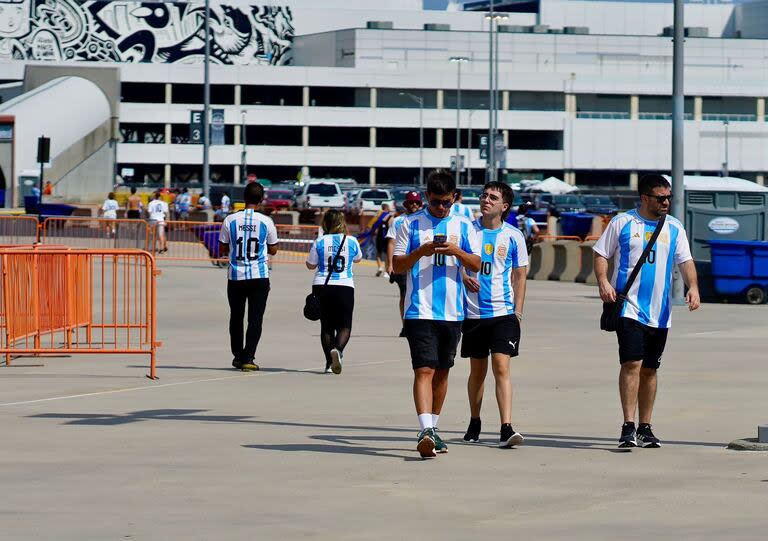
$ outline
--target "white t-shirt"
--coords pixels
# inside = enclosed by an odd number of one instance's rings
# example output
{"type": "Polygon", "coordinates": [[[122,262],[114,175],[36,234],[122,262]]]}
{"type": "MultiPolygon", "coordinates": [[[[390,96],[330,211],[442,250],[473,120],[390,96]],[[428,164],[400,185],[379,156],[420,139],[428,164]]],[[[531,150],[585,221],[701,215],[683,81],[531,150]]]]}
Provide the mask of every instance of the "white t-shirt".
{"type": "Polygon", "coordinates": [[[158,199],[154,199],[149,203],[147,208],[150,220],[155,221],[159,223],[165,223],[165,218],[169,213],[169,209],[168,205],[165,201],[158,199]]]}
{"type": "Polygon", "coordinates": [[[245,280],[269,277],[268,257],[267,246],[278,244],[278,238],[276,228],[273,221],[268,217],[252,209],[245,209],[224,218],[218,239],[221,243],[229,245],[229,280],[245,280]]]}
{"type": "MultiPolygon", "coordinates": [[[[308,253],[307,262],[312,265],[318,265],[313,280],[313,285],[324,285],[331,265],[343,239],[344,234],[327,234],[317,240],[308,253]]],[[[362,251],[356,238],[348,235],[345,241],[335,265],[332,270],[328,285],[354,287],[353,274],[353,265],[362,259],[362,251]]]]}
{"type": "Polygon", "coordinates": [[[401,214],[403,215],[398,216],[392,220],[386,234],[386,239],[390,239],[395,240],[396,236],[397,229],[401,226],[407,216],[406,214],[401,214]]]}
{"type": "Polygon", "coordinates": [[[221,201],[220,209],[222,213],[224,213],[228,214],[230,211],[231,206],[231,202],[230,198],[226,195],[223,195],[221,201]]]}
{"type": "Polygon", "coordinates": [[[116,211],[119,209],[119,205],[116,200],[112,199],[108,199],[104,201],[102,208],[104,218],[112,219],[116,219],[117,215],[116,211]]]}
{"type": "Polygon", "coordinates": [[[211,208],[211,203],[209,199],[205,196],[201,195],[198,200],[197,204],[205,210],[210,210],[211,208]]]}
{"type": "MultiPolygon", "coordinates": [[[[669,328],[671,323],[671,305],[669,295],[671,284],[673,264],[680,264],[692,259],[688,239],[682,223],[669,215],[655,244],[628,293],[621,316],[635,320],[644,325],[656,328],[669,328]]],[[[646,220],[635,209],[614,217],[593,248],[596,253],[608,259],[615,257],[613,275],[610,283],[619,293],[625,287],[627,280],[657,225],[657,222],[646,220]]]]}

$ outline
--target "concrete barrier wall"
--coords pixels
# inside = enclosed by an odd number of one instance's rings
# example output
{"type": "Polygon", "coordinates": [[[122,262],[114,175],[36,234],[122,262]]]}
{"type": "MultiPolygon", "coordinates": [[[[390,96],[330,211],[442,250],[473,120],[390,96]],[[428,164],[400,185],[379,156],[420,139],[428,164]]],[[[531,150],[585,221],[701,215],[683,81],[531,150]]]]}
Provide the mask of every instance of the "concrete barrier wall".
{"type": "Polygon", "coordinates": [[[581,269],[581,257],[580,242],[575,240],[561,240],[553,242],[554,259],[552,271],[547,278],[554,281],[573,281],[579,273],[581,269]]]}
{"type": "Polygon", "coordinates": [[[575,282],[583,283],[596,284],[594,277],[593,248],[595,241],[586,241],[580,244],[579,249],[580,269],[575,278],[575,282]]]}
{"type": "Polygon", "coordinates": [[[547,280],[554,268],[555,258],[553,242],[545,241],[534,245],[530,257],[530,262],[528,275],[528,279],[537,280],[547,280]]]}

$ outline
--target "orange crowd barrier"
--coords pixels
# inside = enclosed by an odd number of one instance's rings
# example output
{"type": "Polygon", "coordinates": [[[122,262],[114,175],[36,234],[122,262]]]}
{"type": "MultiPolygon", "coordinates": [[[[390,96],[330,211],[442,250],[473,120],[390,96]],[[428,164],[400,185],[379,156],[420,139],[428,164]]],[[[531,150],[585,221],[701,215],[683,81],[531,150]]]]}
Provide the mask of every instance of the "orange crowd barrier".
{"type": "Polygon", "coordinates": [[[0,248],[0,262],[2,281],[0,304],[0,354],[4,354],[8,366],[14,356],[77,354],[145,354],[150,356],[150,378],[156,379],[156,349],[160,345],[156,338],[156,272],[152,256],[143,250],[95,250],[39,246],[34,248],[0,248]]]}
{"type": "Polygon", "coordinates": [[[39,226],[37,218],[29,216],[0,216],[0,245],[32,245],[38,241],[38,232],[39,226]]]}
{"type": "Polygon", "coordinates": [[[274,262],[281,263],[287,263],[302,264],[306,261],[308,253],[317,239],[319,228],[315,226],[276,225],[279,242],[277,255],[272,258],[274,262]]]}
{"type": "Polygon", "coordinates": [[[149,250],[150,228],[146,221],[135,219],[115,219],[76,217],[49,217],[44,220],[40,232],[40,242],[44,244],[60,244],[78,248],[101,249],[132,249],[149,250]]]}

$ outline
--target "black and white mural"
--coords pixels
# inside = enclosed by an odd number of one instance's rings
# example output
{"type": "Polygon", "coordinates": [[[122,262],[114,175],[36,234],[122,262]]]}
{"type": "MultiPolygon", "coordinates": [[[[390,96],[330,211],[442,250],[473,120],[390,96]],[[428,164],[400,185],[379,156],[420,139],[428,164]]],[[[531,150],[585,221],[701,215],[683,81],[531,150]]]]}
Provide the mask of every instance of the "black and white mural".
{"type": "MultiPolygon", "coordinates": [[[[0,59],[16,60],[178,63],[202,63],[205,43],[203,2],[154,2],[50,0],[0,0],[0,59]]],[[[212,4],[209,26],[211,58],[214,63],[233,65],[252,65],[256,64],[283,65],[291,64],[294,31],[290,8],[269,6],[212,4]]]]}

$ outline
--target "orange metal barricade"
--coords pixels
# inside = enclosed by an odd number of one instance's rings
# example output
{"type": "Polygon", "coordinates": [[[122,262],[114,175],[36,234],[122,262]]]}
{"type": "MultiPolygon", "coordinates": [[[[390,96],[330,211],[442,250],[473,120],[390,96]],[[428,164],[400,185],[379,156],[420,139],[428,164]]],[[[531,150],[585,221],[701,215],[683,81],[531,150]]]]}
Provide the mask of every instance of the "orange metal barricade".
{"type": "Polygon", "coordinates": [[[4,354],[8,366],[13,356],[65,354],[146,354],[150,356],[150,378],[156,379],[156,349],[160,345],[156,338],[156,273],[153,256],[143,250],[101,250],[37,247],[0,249],[0,268],[2,279],[2,296],[0,304],[0,354],[4,354]]]}
{"type": "Polygon", "coordinates": [[[301,264],[306,261],[308,253],[318,236],[318,226],[306,226],[282,225],[276,225],[279,240],[278,253],[271,259],[277,263],[286,263],[301,264]]]}
{"type": "Polygon", "coordinates": [[[148,224],[145,220],[131,219],[115,219],[76,217],[50,217],[45,219],[41,227],[40,236],[40,242],[44,244],[62,244],[78,248],[101,249],[132,249],[149,250],[150,229],[148,224]]]}
{"type": "Polygon", "coordinates": [[[37,218],[29,216],[0,216],[0,245],[32,245],[38,241],[38,222],[37,218]]]}

